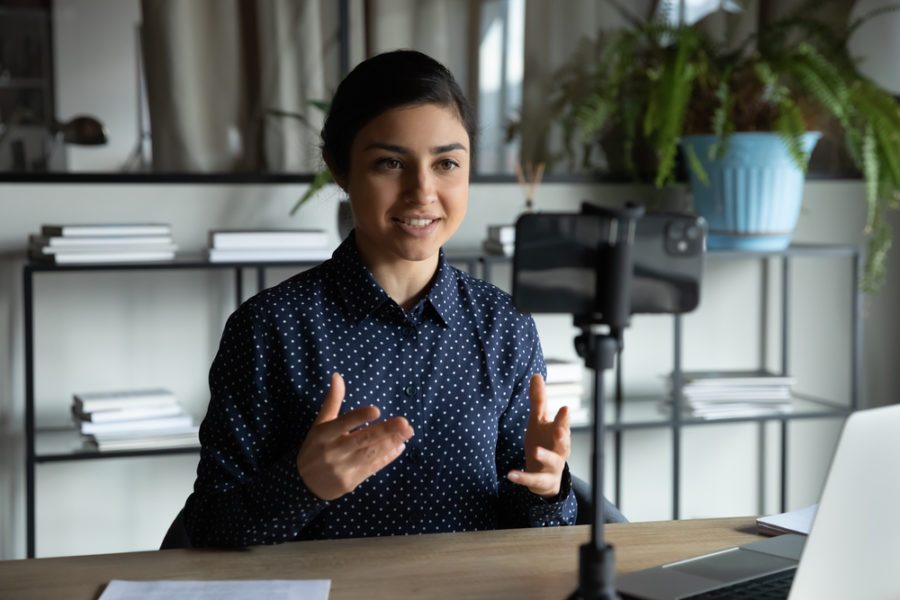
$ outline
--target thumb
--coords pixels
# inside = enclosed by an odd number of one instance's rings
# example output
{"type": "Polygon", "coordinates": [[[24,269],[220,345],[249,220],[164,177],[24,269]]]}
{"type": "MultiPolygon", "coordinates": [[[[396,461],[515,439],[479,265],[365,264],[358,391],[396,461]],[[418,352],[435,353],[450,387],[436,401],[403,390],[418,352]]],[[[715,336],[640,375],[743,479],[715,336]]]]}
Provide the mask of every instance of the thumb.
{"type": "Polygon", "coordinates": [[[546,405],[545,386],[543,378],[539,373],[535,373],[530,380],[530,387],[529,391],[530,401],[530,421],[538,423],[543,423],[546,419],[546,405]]]}
{"type": "Polygon", "coordinates": [[[570,426],[571,418],[568,406],[562,406],[559,410],[553,422],[558,426],[569,430],[570,426]]]}
{"type": "Polygon", "coordinates": [[[333,372],[331,379],[331,384],[323,402],[321,408],[313,424],[314,426],[324,422],[332,421],[338,417],[345,394],[345,385],[342,377],[339,373],[333,372]]]}

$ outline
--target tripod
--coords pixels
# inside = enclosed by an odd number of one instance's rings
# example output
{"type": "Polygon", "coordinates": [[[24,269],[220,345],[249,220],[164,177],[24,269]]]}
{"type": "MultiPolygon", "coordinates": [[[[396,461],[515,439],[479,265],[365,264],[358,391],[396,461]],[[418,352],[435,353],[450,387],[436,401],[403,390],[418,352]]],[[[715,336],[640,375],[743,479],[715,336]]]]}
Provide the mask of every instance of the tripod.
{"type": "Polygon", "coordinates": [[[592,315],[576,315],[573,322],[582,332],[575,339],[576,350],[584,359],[586,367],[593,370],[593,390],[594,412],[592,438],[592,498],[594,510],[590,542],[580,547],[578,588],[570,596],[570,600],[608,600],[619,599],[614,586],[615,560],[613,547],[605,543],[603,529],[604,406],[605,401],[603,381],[605,372],[613,367],[614,361],[621,344],[623,330],[629,324],[631,307],[632,253],[635,222],[643,213],[643,208],[630,205],[618,210],[583,204],[582,213],[599,215],[609,221],[606,240],[596,249],[594,310],[592,315]],[[595,327],[603,325],[607,328],[605,333],[598,332],[595,327]]]}
{"type": "Polygon", "coordinates": [[[603,527],[604,519],[603,513],[604,417],[604,396],[603,385],[604,373],[613,367],[614,359],[620,344],[620,330],[607,334],[594,331],[592,323],[576,320],[576,326],[580,326],[582,331],[575,341],[576,350],[584,359],[586,367],[593,370],[594,385],[593,390],[594,414],[592,436],[592,501],[594,509],[590,541],[580,547],[578,588],[570,595],[569,599],[593,600],[597,599],[610,600],[619,598],[614,588],[615,558],[613,546],[605,543],[603,527]]]}

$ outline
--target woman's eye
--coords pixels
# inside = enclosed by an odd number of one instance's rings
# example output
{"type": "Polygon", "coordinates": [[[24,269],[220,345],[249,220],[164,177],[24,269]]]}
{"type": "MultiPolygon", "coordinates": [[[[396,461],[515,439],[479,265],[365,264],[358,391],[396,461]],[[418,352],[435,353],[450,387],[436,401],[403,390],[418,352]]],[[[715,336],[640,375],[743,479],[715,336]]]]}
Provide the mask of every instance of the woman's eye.
{"type": "Polygon", "coordinates": [[[455,160],[449,159],[445,159],[440,161],[438,166],[441,170],[446,171],[452,171],[459,168],[459,164],[455,160]]]}
{"type": "Polygon", "coordinates": [[[399,160],[392,158],[384,158],[378,161],[378,166],[385,169],[389,170],[398,169],[402,166],[399,160]]]}

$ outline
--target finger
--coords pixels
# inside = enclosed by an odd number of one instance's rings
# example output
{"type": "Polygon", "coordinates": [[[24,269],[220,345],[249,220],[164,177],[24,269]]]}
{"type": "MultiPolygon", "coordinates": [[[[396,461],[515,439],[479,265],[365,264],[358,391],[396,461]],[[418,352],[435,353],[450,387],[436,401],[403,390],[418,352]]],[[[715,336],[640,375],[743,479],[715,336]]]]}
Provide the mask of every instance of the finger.
{"type": "Polygon", "coordinates": [[[342,377],[339,373],[334,372],[331,377],[330,387],[326,395],[319,412],[313,425],[317,425],[321,423],[331,421],[337,418],[345,395],[345,385],[342,377]]]}
{"type": "Polygon", "coordinates": [[[410,439],[414,434],[413,428],[404,417],[393,417],[369,427],[351,433],[340,440],[338,444],[338,449],[349,453],[371,446],[381,444],[384,440],[394,444],[403,443],[410,439]]]}
{"type": "Polygon", "coordinates": [[[560,475],[565,467],[565,458],[557,452],[538,446],[532,453],[533,462],[529,466],[529,471],[533,473],[536,472],[544,472],[553,471],[560,475]],[[534,468],[536,466],[539,468],[534,468]]]}
{"type": "Polygon", "coordinates": [[[538,372],[531,377],[529,394],[530,400],[530,420],[537,423],[543,423],[546,419],[546,409],[545,386],[542,377],[538,372]]]}
{"type": "Polygon", "coordinates": [[[370,445],[355,452],[352,458],[357,481],[361,482],[384,468],[398,458],[405,451],[406,445],[402,441],[398,442],[396,438],[386,438],[375,444],[370,445]]]}
{"type": "Polygon", "coordinates": [[[334,440],[346,434],[363,425],[379,418],[380,414],[380,408],[370,405],[352,410],[337,418],[319,425],[319,429],[326,440],[334,440]]]}
{"type": "Polygon", "coordinates": [[[534,492],[544,496],[548,496],[559,492],[560,480],[559,474],[540,472],[542,473],[528,473],[515,470],[508,473],[507,478],[515,484],[527,487],[534,492]]]}
{"type": "Polygon", "coordinates": [[[568,432],[570,428],[570,420],[571,422],[570,412],[568,406],[563,406],[557,413],[554,419],[554,423],[558,428],[562,428],[568,432]]]}

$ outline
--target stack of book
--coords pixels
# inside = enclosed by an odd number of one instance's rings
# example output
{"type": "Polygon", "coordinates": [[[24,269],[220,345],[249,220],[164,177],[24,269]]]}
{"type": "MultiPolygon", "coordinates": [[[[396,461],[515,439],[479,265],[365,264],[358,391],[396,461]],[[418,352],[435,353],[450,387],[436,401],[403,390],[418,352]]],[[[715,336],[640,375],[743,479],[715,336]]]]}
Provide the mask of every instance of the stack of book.
{"type": "Polygon", "coordinates": [[[29,236],[29,255],[32,260],[60,264],[105,263],[114,262],[149,262],[170,260],[174,258],[177,247],[173,242],[170,224],[142,223],[128,224],[90,224],[42,225],[41,233],[29,236]]]}
{"type": "Polygon", "coordinates": [[[317,262],[329,259],[333,251],[329,247],[327,234],[324,230],[297,229],[293,230],[222,230],[210,231],[209,238],[208,258],[210,262],[268,262],[272,261],[317,262]]]}
{"type": "Polygon", "coordinates": [[[483,249],[489,254],[508,256],[513,256],[515,245],[515,225],[490,225],[487,230],[487,237],[483,242],[483,249]]]}
{"type": "Polygon", "coordinates": [[[82,393],[73,396],[72,412],[80,432],[86,439],[86,444],[101,450],[122,450],[193,446],[199,445],[198,427],[194,425],[192,416],[185,412],[171,391],[164,389],[144,389],[123,391],[82,393]]]}
{"type": "Polygon", "coordinates": [[[547,367],[546,392],[548,413],[552,419],[563,406],[568,406],[572,425],[581,425],[589,422],[589,412],[584,402],[585,389],[583,384],[584,366],[580,361],[571,361],[549,358],[544,361],[547,367]]]}
{"type": "Polygon", "coordinates": [[[776,375],[767,371],[731,371],[729,372],[687,372],[683,374],[682,405],[689,415],[698,418],[709,419],[753,417],[792,412],[791,389],[795,382],[793,377],[776,375]]]}

